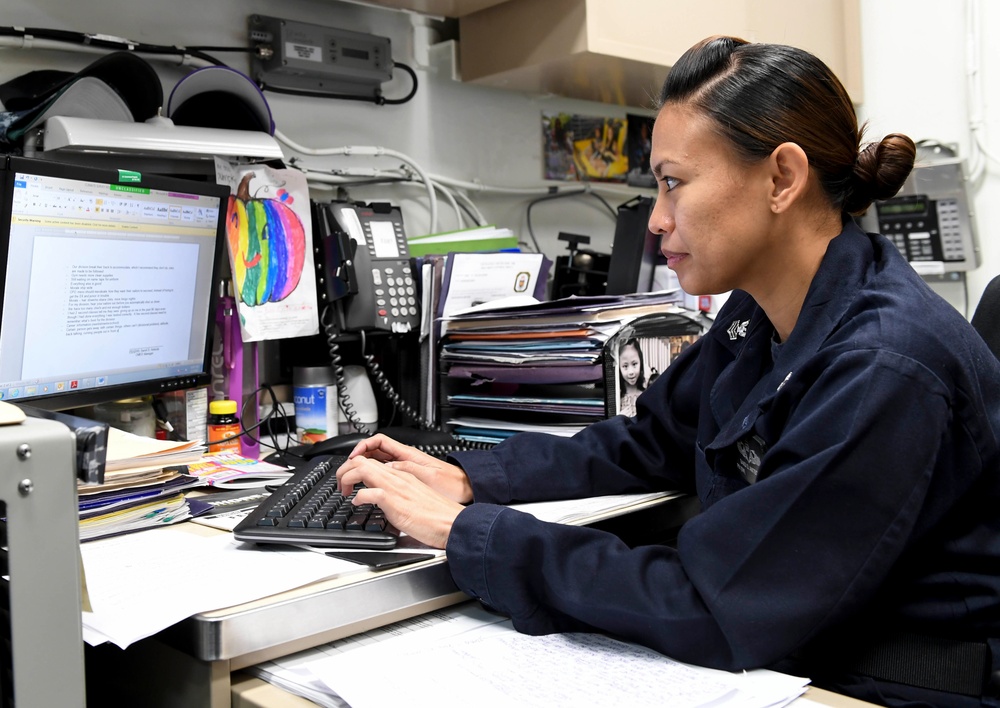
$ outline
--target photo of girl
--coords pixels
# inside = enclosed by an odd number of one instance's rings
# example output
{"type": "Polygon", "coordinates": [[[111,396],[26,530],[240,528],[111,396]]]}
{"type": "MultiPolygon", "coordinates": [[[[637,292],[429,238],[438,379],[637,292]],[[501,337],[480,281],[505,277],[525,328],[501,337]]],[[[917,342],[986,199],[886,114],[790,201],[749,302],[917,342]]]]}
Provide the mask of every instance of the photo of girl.
{"type": "Polygon", "coordinates": [[[640,393],[650,387],[657,378],[665,371],[672,361],[695,342],[700,335],[678,335],[662,337],[634,336],[630,333],[623,336],[618,348],[617,364],[618,372],[616,393],[618,402],[617,415],[636,416],[636,399],[640,393]]]}
{"type": "Polygon", "coordinates": [[[627,416],[634,416],[636,412],[636,400],[641,392],[646,389],[646,377],[643,353],[636,338],[630,338],[622,343],[619,347],[618,357],[619,373],[619,402],[618,413],[627,416]]]}

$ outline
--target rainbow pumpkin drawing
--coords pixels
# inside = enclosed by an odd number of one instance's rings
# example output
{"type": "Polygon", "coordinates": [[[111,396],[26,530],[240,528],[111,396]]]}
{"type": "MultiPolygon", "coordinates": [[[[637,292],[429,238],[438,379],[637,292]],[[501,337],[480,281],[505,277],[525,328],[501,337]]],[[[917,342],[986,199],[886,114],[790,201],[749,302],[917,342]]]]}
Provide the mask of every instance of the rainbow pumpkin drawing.
{"type": "Polygon", "coordinates": [[[249,195],[249,184],[255,173],[251,172],[244,175],[234,196],[229,196],[227,218],[227,237],[232,259],[234,283],[237,295],[246,305],[255,306],[283,300],[297,287],[304,266],[306,242],[303,224],[296,213],[289,206],[293,199],[286,191],[280,190],[280,199],[256,198],[249,195]]]}

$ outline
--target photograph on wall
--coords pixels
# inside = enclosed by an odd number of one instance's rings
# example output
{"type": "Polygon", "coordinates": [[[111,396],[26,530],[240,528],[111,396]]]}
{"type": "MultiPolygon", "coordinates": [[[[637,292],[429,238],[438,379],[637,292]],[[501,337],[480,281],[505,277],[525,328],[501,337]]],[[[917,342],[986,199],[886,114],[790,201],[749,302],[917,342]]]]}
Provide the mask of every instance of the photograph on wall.
{"type": "Polygon", "coordinates": [[[544,155],[544,179],[567,181],[574,181],[578,179],[573,153],[572,115],[565,113],[547,114],[543,113],[542,120],[544,155]]]}
{"type": "Polygon", "coordinates": [[[632,186],[644,187],[655,188],[655,180],[650,167],[651,141],[654,117],[629,114],[627,118],[627,136],[628,164],[627,183],[632,186]]]}
{"type": "Polygon", "coordinates": [[[574,159],[580,179],[584,181],[596,180],[621,182],[625,181],[628,168],[628,157],[626,152],[627,122],[624,118],[590,118],[576,115],[574,123],[574,159]]]}
{"type": "Polygon", "coordinates": [[[542,121],[544,145],[544,175],[546,179],[589,181],[603,181],[624,182],[629,166],[627,150],[627,120],[623,118],[609,118],[560,113],[556,114],[543,114],[542,121]]]}
{"type": "Polygon", "coordinates": [[[663,373],[673,360],[694,343],[699,338],[698,334],[687,334],[661,337],[651,336],[620,336],[615,352],[617,370],[615,399],[618,403],[614,413],[633,417],[636,413],[636,402],[640,394],[648,388],[663,373]]]}

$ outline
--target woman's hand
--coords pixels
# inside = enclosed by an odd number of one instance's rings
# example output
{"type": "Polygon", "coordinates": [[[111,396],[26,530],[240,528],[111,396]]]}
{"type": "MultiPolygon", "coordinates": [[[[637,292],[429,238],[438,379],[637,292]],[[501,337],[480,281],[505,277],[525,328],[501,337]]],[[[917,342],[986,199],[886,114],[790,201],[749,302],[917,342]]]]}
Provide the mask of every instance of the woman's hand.
{"type": "Polygon", "coordinates": [[[368,503],[376,504],[382,509],[390,523],[400,531],[431,547],[445,548],[455,518],[464,507],[459,503],[439,493],[420,480],[416,475],[401,467],[415,465],[411,462],[380,462],[375,459],[352,453],[352,457],[338,469],[337,476],[341,492],[347,496],[357,483],[363,483],[366,488],[358,491],[354,501],[356,505],[368,503]]]}
{"type": "Polygon", "coordinates": [[[349,460],[362,457],[385,463],[391,463],[393,469],[409,473],[431,488],[447,498],[460,504],[465,504],[473,501],[472,487],[467,475],[460,467],[445,462],[411,447],[398,442],[382,434],[377,434],[359,442],[349,455],[349,460]]]}

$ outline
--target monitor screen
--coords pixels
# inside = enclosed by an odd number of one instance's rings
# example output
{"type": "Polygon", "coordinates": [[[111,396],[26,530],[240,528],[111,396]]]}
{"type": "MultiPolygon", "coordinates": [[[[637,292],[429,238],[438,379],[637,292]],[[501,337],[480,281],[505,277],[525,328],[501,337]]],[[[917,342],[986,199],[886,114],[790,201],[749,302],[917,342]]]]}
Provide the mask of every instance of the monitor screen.
{"type": "Polygon", "coordinates": [[[228,187],[202,182],[20,158],[5,158],[0,205],[0,399],[56,410],[208,384],[210,376],[214,285],[222,255],[228,187]]]}

